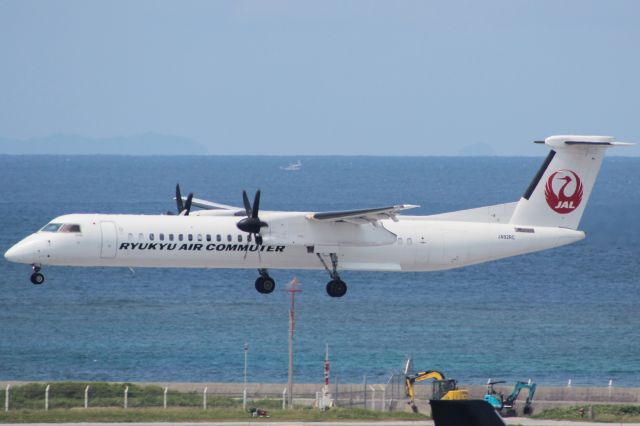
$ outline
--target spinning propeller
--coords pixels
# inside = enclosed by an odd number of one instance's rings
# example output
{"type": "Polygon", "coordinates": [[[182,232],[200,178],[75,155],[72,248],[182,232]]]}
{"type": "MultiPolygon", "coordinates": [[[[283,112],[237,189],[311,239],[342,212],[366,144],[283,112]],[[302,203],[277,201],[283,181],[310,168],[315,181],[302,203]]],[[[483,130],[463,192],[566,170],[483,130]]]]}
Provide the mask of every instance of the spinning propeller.
{"type": "Polygon", "coordinates": [[[253,207],[248,198],[246,191],[243,190],[243,201],[247,217],[241,220],[237,223],[237,227],[242,231],[254,236],[255,241],[258,246],[262,245],[263,240],[260,232],[262,227],[268,227],[267,223],[260,220],[258,214],[259,214],[260,194],[260,190],[257,190],[254,200],[253,207]]]}
{"type": "MultiPolygon", "coordinates": [[[[185,203],[182,198],[179,183],[176,186],[176,195],[177,211],[177,215],[184,216],[188,216],[190,212],[193,197],[193,193],[189,193],[185,203]]],[[[173,215],[174,213],[170,211],[166,211],[168,215],[173,215]]]]}

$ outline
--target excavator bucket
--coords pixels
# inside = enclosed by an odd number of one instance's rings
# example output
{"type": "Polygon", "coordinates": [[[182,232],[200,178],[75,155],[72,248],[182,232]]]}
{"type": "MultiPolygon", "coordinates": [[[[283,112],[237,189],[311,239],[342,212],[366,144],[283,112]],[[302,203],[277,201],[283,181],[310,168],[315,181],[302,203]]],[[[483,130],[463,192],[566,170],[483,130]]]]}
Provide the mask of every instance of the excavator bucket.
{"type": "Polygon", "coordinates": [[[483,400],[430,400],[432,417],[436,426],[506,426],[504,421],[490,404],[483,400]]]}

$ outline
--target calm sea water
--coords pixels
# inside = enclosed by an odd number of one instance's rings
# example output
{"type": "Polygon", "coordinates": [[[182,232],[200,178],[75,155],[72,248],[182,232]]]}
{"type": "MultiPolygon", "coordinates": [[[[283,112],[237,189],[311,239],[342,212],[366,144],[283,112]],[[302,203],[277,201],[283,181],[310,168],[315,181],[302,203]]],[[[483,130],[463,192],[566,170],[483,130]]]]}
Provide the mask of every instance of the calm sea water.
{"type": "MultiPolygon", "coordinates": [[[[447,272],[406,274],[344,272],[350,290],[343,299],[328,298],[324,288],[328,278],[325,272],[272,271],[280,287],[272,295],[260,295],[252,288],[257,271],[154,269],[114,269],[49,267],[44,270],[48,282],[39,287],[29,284],[30,267],[0,260],[0,380],[242,381],[244,341],[249,343],[249,380],[284,383],[287,371],[288,294],[281,290],[294,275],[301,279],[303,292],[298,296],[295,376],[299,382],[321,382],[325,343],[330,344],[332,375],[342,382],[385,382],[389,374],[401,368],[406,355],[412,354],[417,369],[437,369],[468,384],[482,384],[487,378],[535,381],[548,384],[605,385],[612,378],[616,385],[640,386],[640,224],[637,218],[640,207],[640,159],[607,157],[581,226],[588,234],[587,239],[571,246],[447,272]]],[[[538,158],[425,158],[303,157],[301,172],[285,172],[278,168],[298,158],[258,157],[126,157],[0,156],[0,252],[58,215],[71,212],[159,213],[175,207],[172,199],[175,183],[203,198],[239,206],[242,189],[263,191],[262,209],[330,210],[407,203],[420,204],[419,215],[517,200],[543,160],[544,153],[538,158]]]]}

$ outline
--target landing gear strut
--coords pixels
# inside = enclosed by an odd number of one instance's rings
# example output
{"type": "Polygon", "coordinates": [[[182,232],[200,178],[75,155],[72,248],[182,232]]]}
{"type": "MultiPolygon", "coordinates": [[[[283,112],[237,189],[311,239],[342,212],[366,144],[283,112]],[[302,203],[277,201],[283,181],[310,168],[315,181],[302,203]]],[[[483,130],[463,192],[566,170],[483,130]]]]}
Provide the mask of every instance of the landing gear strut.
{"type": "Polygon", "coordinates": [[[275,288],[275,281],[268,274],[267,269],[258,269],[260,276],[256,279],[255,283],[255,287],[258,292],[264,294],[268,294],[273,292],[275,288]]]}
{"type": "Polygon", "coordinates": [[[330,253],[329,255],[331,262],[331,269],[329,267],[324,259],[320,253],[316,253],[321,262],[331,277],[331,281],[327,282],[326,290],[329,296],[334,297],[341,297],[345,295],[347,291],[347,287],[346,282],[342,281],[337,271],[338,261],[338,256],[334,253],[330,253]]]}
{"type": "Polygon", "coordinates": [[[33,272],[30,278],[31,282],[35,285],[40,285],[44,283],[45,279],[44,274],[40,273],[41,267],[38,265],[33,264],[32,267],[33,272]]]}

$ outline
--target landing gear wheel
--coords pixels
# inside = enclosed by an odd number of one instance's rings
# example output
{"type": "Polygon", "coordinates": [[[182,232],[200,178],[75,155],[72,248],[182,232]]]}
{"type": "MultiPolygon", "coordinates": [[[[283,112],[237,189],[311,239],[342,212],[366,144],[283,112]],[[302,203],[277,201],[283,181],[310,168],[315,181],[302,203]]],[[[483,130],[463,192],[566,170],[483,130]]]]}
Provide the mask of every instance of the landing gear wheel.
{"type": "Polygon", "coordinates": [[[347,286],[345,282],[339,279],[335,279],[327,282],[326,290],[329,296],[334,297],[341,297],[345,295],[347,291],[347,286]]]}
{"type": "Polygon", "coordinates": [[[255,283],[255,287],[258,292],[264,294],[268,294],[273,292],[275,288],[275,281],[270,277],[265,277],[261,276],[256,279],[255,283]]]}
{"type": "Polygon", "coordinates": [[[32,274],[30,278],[31,282],[35,285],[40,285],[44,283],[45,279],[44,275],[38,272],[36,272],[32,274]]]}

